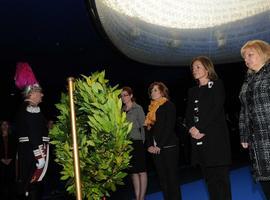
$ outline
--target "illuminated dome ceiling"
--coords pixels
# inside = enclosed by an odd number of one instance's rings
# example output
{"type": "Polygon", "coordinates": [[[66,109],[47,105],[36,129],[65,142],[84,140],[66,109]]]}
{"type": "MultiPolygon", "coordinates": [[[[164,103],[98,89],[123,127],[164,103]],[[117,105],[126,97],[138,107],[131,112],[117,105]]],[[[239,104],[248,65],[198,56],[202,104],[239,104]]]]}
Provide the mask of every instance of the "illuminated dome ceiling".
{"type": "Polygon", "coordinates": [[[199,55],[207,55],[216,63],[223,63],[236,62],[241,60],[240,53],[240,48],[247,40],[254,39],[261,39],[270,42],[270,0],[88,0],[91,15],[100,23],[104,31],[113,44],[123,53],[130,58],[140,62],[155,65],[185,65],[189,64],[192,58],[199,55]]]}

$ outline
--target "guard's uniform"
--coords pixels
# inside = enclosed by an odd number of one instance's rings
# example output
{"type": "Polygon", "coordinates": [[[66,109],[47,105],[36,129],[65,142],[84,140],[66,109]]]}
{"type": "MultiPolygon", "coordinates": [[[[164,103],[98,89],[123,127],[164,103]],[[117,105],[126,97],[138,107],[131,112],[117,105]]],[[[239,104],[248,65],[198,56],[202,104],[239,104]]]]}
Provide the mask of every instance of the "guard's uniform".
{"type": "Polygon", "coordinates": [[[38,182],[42,181],[47,169],[49,157],[49,143],[48,132],[46,126],[46,121],[40,110],[38,106],[34,107],[29,105],[26,100],[21,108],[18,113],[16,119],[16,133],[18,137],[18,191],[20,195],[28,196],[32,191],[36,190],[35,185],[38,185],[38,182]],[[38,159],[43,158],[41,157],[45,158],[45,164],[43,168],[38,169],[36,165],[38,163],[38,159]]]}

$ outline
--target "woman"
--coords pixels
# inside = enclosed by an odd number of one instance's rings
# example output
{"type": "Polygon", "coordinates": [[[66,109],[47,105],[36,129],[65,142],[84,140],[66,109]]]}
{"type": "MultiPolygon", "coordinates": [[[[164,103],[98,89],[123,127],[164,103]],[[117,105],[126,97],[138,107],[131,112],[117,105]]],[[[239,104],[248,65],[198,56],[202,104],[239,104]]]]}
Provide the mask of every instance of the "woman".
{"type": "Polygon", "coordinates": [[[8,200],[15,199],[14,191],[15,181],[15,164],[16,146],[16,142],[15,138],[11,133],[10,126],[8,121],[5,120],[0,123],[1,127],[0,132],[0,161],[1,159],[0,166],[0,193],[1,199],[8,200]]]}
{"type": "Polygon", "coordinates": [[[24,102],[17,114],[16,119],[16,132],[19,141],[18,148],[18,191],[21,199],[38,200],[42,199],[41,190],[41,183],[46,172],[48,164],[49,150],[48,141],[49,143],[48,133],[46,125],[46,121],[40,109],[39,105],[42,101],[43,94],[40,86],[37,82],[30,66],[26,63],[18,63],[16,71],[15,82],[17,87],[23,89],[24,102]]]}
{"type": "Polygon", "coordinates": [[[168,88],[161,82],[155,82],[150,85],[148,91],[151,98],[151,102],[149,106],[149,111],[146,117],[145,124],[147,128],[147,142],[148,152],[152,154],[152,155],[159,179],[160,184],[163,194],[165,200],[177,200],[181,199],[178,177],[178,168],[179,148],[178,139],[175,132],[176,110],[174,105],[169,99],[168,92],[168,88]]]}
{"type": "Polygon", "coordinates": [[[242,86],[240,94],[241,108],[239,122],[240,139],[242,147],[246,149],[249,149],[253,172],[253,176],[255,180],[260,182],[263,190],[267,199],[270,199],[270,117],[269,119],[270,111],[270,45],[264,41],[258,40],[253,40],[247,42],[241,49],[241,54],[248,69],[247,77],[242,86]]]}
{"type": "Polygon", "coordinates": [[[144,144],[145,136],[143,124],[144,124],[145,116],[144,112],[141,106],[137,104],[134,100],[132,88],[128,87],[122,87],[121,98],[123,105],[123,111],[126,112],[127,120],[132,123],[132,129],[130,133],[130,136],[133,143],[132,144],[133,149],[132,153],[130,173],[135,193],[136,200],[144,200],[147,186],[147,175],[146,170],[145,151],[144,144]]]}
{"type": "Polygon", "coordinates": [[[222,82],[218,77],[214,69],[212,61],[208,57],[200,56],[193,59],[191,63],[191,69],[193,77],[197,82],[197,86],[190,88],[188,94],[188,98],[186,116],[187,125],[192,142],[192,164],[199,164],[202,170],[204,178],[208,188],[209,196],[211,200],[227,200],[231,199],[231,195],[229,175],[229,165],[231,162],[230,149],[229,134],[226,122],[225,120],[224,107],[225,94],[222,82]]]}

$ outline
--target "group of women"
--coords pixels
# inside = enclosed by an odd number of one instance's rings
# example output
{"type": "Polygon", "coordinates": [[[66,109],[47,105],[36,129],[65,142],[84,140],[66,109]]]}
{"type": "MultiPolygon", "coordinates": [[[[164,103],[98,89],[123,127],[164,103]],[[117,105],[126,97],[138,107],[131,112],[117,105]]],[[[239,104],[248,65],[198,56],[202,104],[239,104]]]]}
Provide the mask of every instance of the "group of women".
{"type": "MultiPolygon", "coordinates": [[[[186,110],[186,124],[191,138],[192,148],[192,164],[199,164],[208,189],[209,199],[214,200],[228,200],[232,199],[229,175],[229,167],[231,163],[230,140],[224,112],[225,92],[223,84],[216,73],[212,62],[207,56],[200,56],[193,59],[191,63],[191,73],[197,84],[188,90],[188,98],[186,110]]],[[[178,139],[175,133],[176,110],[174,104],[169,100],[168,89],[164,83],[160,82],[154,82],[149,87],[148,91],[151,100],[146,117],[141,106],[135,103],[132,89],[129,86],[122,89],[121,97],[123,104],[123,111],[127,113],[127,119],[134,124],[130,135],[133,142],[133,147],[130,174],[131,174],[136,200],[144,200],[147,186],[147,178],[144,147],[152,155],[155,167],[157,171],[162,192],[165,200],[177,200],[181,199],[181,195],[178,178],[178,156],[179,152],[178,139]]],[[[260,40],[253,40],[247,42],[241,49],[241,54],[248,69],[246,78],[240,92],[241,109],[239,123],[239,128],[242,147],[249,149],[254,179],[260,182],[266,198],[270,200],[270,118],[268,117],[270,113],[270,46],[267,42],[260,40]]]]}

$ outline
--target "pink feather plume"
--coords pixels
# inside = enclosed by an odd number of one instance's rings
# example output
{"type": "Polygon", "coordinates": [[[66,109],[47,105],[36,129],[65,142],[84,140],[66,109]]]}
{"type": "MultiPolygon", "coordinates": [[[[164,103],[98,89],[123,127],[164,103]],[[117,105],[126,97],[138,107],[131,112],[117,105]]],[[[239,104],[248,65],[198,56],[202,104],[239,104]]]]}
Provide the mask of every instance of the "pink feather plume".
{"type": "Polygon", "coordinates": [[[16,66],[16,71],[14,79],[15,79],[15,84],[19,89],[23,89],[27,86],[32,85],[38,83],[32,70],[30,66],[27,62],[18,62],[16,66]]]}

